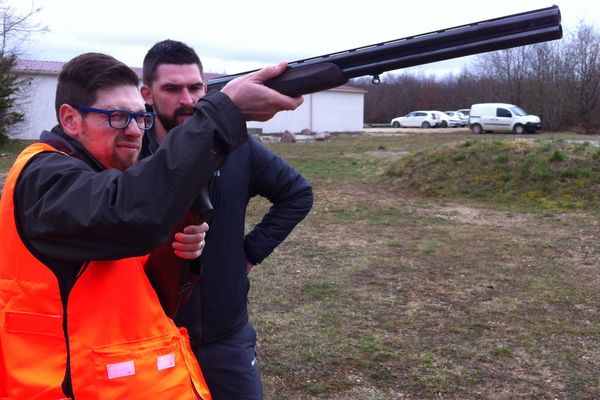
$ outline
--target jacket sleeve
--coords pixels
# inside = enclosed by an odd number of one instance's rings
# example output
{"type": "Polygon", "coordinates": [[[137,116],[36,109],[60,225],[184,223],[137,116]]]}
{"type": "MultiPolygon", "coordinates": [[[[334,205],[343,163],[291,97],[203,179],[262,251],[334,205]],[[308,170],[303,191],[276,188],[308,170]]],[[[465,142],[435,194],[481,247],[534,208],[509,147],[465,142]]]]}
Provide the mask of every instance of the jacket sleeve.
{"type": "Polygon", "coordinates": [[[303,176],[281,158],[273,153],[258,141],[250,139],[252,151],[251,185],[250,196],[259,195],[268,199],[272,204],[269,210],[262,219],[245,237],[244,246],[248,261],[255,265],[262,262],[291,232],[297,224],[303,220],[312,207],[313,201],[312,188],[303,176]]]}
{"type": "Polygon", "coordinates": [[[81,262],[93,259],[115,259],[145,254],[168,239],[171,229],[183,216],[222,158],[248,139],[244,117],[227,96],[219,92],[211,92],[197,104],[194,115],[170,133],[154,155],[142,160],[123,172],[113,169],[98,171],[82,160],[54,152],[40,154],[30,161],[20,176],[15,195],[16,215],[21,236],[38,254],[66,261],[81,262]]]}

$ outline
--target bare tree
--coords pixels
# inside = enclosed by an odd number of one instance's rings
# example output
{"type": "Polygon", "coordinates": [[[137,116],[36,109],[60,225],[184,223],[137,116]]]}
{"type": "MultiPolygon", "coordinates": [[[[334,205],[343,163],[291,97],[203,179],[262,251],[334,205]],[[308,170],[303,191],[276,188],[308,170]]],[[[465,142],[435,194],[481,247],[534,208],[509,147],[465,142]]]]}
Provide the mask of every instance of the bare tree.
{"type": "Polygon", "coordinates": [[[403,72],[398,74],[392,73],[384,75],[382,82],[377,85],[372,84],[370,78],[360,78],[352,80],[352,84],[366,90],[365,101],[365,123],[389,123],[392,118],[405,115],[409,112],[419,109],[439,109],[441,104],[445,104],[445,90],[433,77],[427,77],[421,74],[416,75],[408,72],[403,72]]]}
{"type": "Polygon", "coordinates": [[[43,32],[49,29],[39,21],[35,21],[35,17],[41,10],[41,8],[35,7],[33,1],[30,10],[22,14],[17,13],[13,7],[9,6],[5,0],[0,0],[0,8],[1,22],[0,55],[13,54],[18,57],[26,50],[25,46],[31,34],[38,32],[43,32]]]}
{"type": "Polygon", "coordinates": [[[519,47],[482,54],[478,56],[476,69],[478,70],[480,76],[494,79],[504,83],[499,89],[498,97],[506,99],[504,101],[517,104],[523,104],[524,97],[526,89],[526,82],[530,75],[529,65],[532,56],[533,46],[523,46],[519,47]]]}
{"type": "Polygon", "coordinates": [[[571,72],[573,67],[572,62],[564,56],[564,42],[554,41],[540,44],[535,46],[531,63],[532,77],[531,75],[529,103],[535,108],[531,109],[542,118],[544,129],[555,130],[571,124],[569,120],[573,114],[572,105],[573,92],[572,87],[571,72]]]}
{"type": "Polygon", "coordinates": [[[600,96],[600,35],[595,27],[584,23],[580,23],[579,27],[566,46],[566,59],[571,61],[571,71],[573,87],[574,91],[572,100],[576,107],[574,114],[577,120],[575,123],[584,129],[591,127],[598,127],[600,122],[596,116],[600,106],[598,97],[600,96]]]}
{"type": "Polygon", "coordinates": [[[47,30],[47,28],[40,23],[34,21],[34,17],[40,10],[40,8],[34,8],[33,2],[30,10],[23,14],[19,14],[11,7],[7,5],[5,0],[0,0],[1,33],[0,44],[0,146],[8,140],[8,128],[22,121],[24,116],[15,109],[16,102],[22,82],[20,78],[13,71],[19,56],[26,50],[25,47],[27,40],[32,33],[47,30]]]}

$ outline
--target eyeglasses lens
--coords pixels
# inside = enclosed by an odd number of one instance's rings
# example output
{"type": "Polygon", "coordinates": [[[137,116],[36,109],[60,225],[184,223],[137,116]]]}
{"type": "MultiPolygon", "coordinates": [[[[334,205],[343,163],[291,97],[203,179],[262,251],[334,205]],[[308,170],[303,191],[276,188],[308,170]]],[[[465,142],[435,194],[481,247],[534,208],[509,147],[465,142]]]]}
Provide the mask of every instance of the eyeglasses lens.
{"type": "Polygon", "coordinates": [[[113,111],[109,116],[109,123],[113,128],[120,129],[124,128],[129,124],[130,118],[129,114],[125,112],[121,111],[113,111]]]}

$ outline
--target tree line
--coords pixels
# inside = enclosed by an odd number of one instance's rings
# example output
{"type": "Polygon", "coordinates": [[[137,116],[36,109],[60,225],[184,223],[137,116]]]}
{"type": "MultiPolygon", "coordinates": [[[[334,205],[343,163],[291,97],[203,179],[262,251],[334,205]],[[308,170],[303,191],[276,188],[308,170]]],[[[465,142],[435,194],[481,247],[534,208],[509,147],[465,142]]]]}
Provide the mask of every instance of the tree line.
{"type": "Polygon", "coordinates": [[[359,78],[352,81],[352,85],[366,89],[364,123],[389,123],[391,119],[416,110],[454,110],[462,108],[469,108],[472,104],[484,102],[499,102],[517,104],[529,112],[541,116],[544,130],[573,130],[585,133],[600,133],[600,34],[595,26],[581,22],[572,33],[565,33],[563,39],[477,55],[473,63],[468,65],[458,74],[450,74],[440,78],[407,72],[391,73],[384,75],[381,83],[377,85],[371,84],[371,78],[359,78]]]}

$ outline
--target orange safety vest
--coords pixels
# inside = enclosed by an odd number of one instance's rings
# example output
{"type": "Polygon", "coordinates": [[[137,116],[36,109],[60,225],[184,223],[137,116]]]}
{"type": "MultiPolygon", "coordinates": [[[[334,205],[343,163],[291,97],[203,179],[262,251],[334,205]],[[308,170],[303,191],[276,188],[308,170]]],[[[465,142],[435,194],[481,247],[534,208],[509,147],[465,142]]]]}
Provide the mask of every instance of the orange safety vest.
{"type": "Polygon", "coordinates": [[[111,261],[91,261],[83,265],[73,287],[63,305],[56,276],[44,263],[30,252],[20,237],[15,220],[13,197],[16,183],[23,168],[32,157],[41,152],[58,151],[49,145],[37,143],[27,148],[17,158],[7,177],[0,202],[0,230],[2,237],[0,244],[0,400],[27,400],[42,399],[57,400],[66,398],[60,385],[67,379],[71,379],[74,398],[78,400],[151,399],[196,399],[195,390],[204,400],[211,399],[199,366],[191,350],[185,329],[179,329],[165,314],[155,293],[144,272],[144,263],[147,257],[136,257],[111,261]]]}

